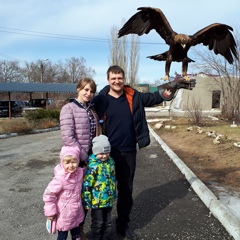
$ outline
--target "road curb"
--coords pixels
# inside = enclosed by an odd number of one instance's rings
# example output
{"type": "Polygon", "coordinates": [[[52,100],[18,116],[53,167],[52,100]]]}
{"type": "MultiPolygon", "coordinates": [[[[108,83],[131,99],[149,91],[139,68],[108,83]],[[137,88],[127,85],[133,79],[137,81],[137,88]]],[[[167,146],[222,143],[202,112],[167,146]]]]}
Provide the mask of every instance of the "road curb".
{"type": "Polygon", "coordinates": [[[150,132],[163,149],[168,155],[186,178],[195,192],[214,216],[218,219],[228,232],[233,236],[235,240],[240,240],[240,222],[236,216],[235,216],[228,210],[226,206],[224,206],[207,186],[199,179],[197,177],[187,166],[168,146],[155,132],[149,125],[150,132]]]}

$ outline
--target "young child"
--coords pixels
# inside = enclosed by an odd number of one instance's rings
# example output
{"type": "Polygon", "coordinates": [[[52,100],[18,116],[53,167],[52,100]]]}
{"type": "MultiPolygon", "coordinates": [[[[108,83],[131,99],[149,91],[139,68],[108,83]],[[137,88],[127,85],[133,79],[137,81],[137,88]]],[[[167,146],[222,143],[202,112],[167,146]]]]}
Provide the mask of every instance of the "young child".
{"type": "Polygon", "coordinates": [[[61,162],[54,169],[54,177],[45,190],[43,197],[43,201],[45,202],[44,209],[44,213],[46,217],[50,220],[56,220],[56,228],[58,231],[58,236],[57,240],[66,240],[68,235],[68,231],[71,231],[72,240],[80,240],[80,230],[79,225],[84,219],[84,210],[82,204],[81,197],[81,193],[84,174],[85,169],[78,167],[80,151],[78,147],[67,146],[63,146],[61,150],[60,156],[61,162]]]}
{"type": "Polygon", "coordinates": [[[115,169],[114,160],[110,156],[111,147],[107,137],[102,135],[96,137],[92,140],[93,145],[92,149],[93,153],[90,157],[86,174],[84,178],[83,188],[82,190],[83,206],[87,209],[91,210],[91,214],[92,222],[91,227],[93,240],[98,240],[102,239],[106,240],[110,239],[111,235],[111,213],[115,198],[116,198],[116,184],[115,169]]]}

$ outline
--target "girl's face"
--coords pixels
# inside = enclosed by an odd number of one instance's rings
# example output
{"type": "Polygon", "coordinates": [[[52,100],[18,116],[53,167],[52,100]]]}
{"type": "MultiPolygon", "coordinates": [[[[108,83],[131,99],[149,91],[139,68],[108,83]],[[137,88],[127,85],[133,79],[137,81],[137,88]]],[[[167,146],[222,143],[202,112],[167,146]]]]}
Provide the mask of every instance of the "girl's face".
{"type": "Polygon", "coordinates": [[[85,105],[88,102],[94,97],[94,93],[91,87],[90,88],[90,84],[87,84],[84,88],[80,90],[78,89],[77,88],[78,92],[78,100],[85,105]]]}
{"type": "Polygon", "coordinates": [[[78,161],[76,157],[71,155],[67,156],[64,159],[62,164],[65,171],[69,173],[73,173],[77,171],[78,167],[78,161]]]}

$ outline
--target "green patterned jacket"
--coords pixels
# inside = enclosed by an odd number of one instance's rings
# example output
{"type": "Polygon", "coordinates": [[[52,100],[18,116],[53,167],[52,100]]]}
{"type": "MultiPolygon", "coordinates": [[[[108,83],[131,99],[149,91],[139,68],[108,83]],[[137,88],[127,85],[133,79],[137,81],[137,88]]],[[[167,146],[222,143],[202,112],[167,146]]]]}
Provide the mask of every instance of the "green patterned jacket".
{"type": "Polygon", "coordinates": [[[88,167],[84,179],[82,191],[82,200],[84,208],[89,209],[89,208],[98,209],[96,208],[112,207],[117,196],[116,190],[116,186],[115,165],[114,160],[110,157],[107,161],[102,161],[96,158],[96,157],[93,153],[89,159],[88,167]]]}

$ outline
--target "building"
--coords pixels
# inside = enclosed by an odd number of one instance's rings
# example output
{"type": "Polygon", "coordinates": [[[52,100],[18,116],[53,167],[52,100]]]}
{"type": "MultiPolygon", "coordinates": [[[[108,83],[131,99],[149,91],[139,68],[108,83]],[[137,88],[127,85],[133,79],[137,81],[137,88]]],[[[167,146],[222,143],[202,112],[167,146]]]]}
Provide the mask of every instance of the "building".
{"type": "Polygon", "coordinates": [[[185,111],[188,110],[204,110],[221,109],[221,90],[220,86],[216,83],[216,80],[212,77],[214,76],[205,75],[201,73],[201,75],[198,75],[193,78],[196,79],[196,86],[190,91],[183,90],[179,90],[174,100],[173,99],[172,108],[173,108],[185,111]]]}

